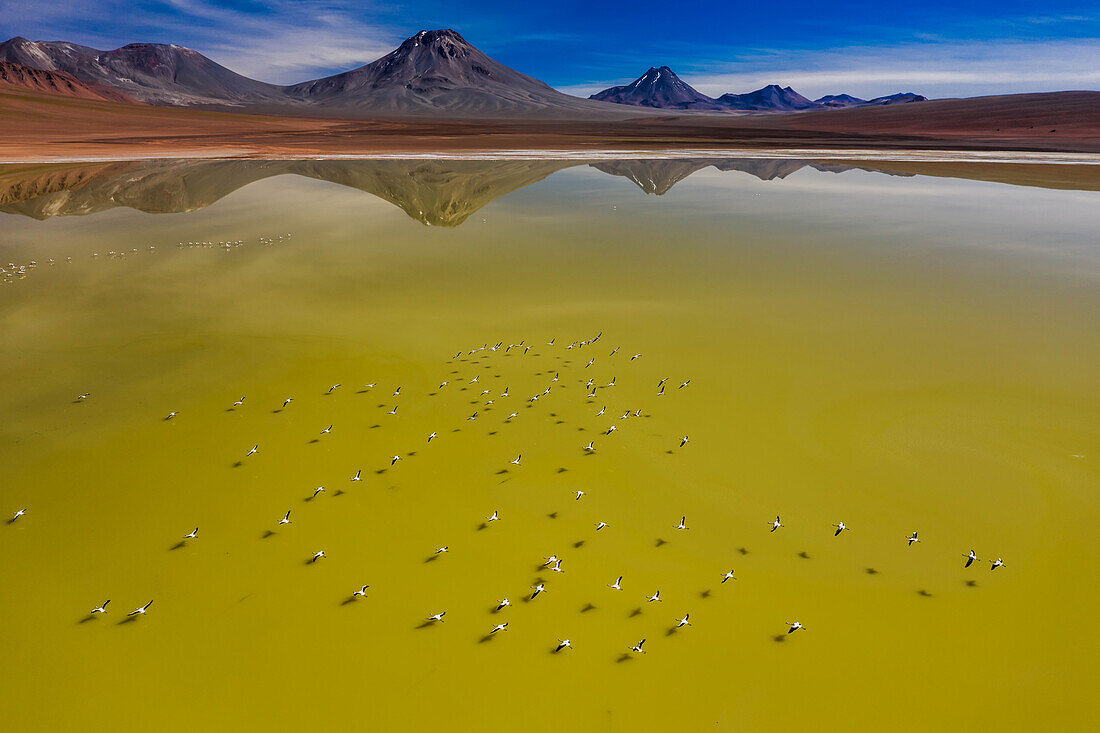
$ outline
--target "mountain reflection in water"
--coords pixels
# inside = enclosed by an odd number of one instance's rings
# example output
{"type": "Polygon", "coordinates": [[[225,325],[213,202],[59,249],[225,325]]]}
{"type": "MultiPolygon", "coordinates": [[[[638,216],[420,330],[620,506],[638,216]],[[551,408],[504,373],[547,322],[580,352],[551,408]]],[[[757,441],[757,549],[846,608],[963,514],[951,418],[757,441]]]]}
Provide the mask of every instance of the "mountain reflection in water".
{"type": "Polygon", "coordinates": [[[44,220],[51,217],[92,214],[122,206],[150,213],[179,213],[205,208],[238,189],[265,178],[293,174],[355,188],[388,201],[427,226],[455,227],[495,199],[537,182],[561,169],[587,165],[607,174],[627,178],[647,194],[663,195],[688,176],[705,168],[746,173],[765,181],[782,180],[804,168],[836,174],[855,169],[904,176],[925,175],[970,178],[1041,187],[1099,189],[1097,166],[1063,166],[1036,164],[913,163],[878,161],[827,161],[757,158],[664,158],[587,161],[557,159],[527,160],[251,160],[243,159],[163,160],[0,167],[0,211],[44,220]]]}

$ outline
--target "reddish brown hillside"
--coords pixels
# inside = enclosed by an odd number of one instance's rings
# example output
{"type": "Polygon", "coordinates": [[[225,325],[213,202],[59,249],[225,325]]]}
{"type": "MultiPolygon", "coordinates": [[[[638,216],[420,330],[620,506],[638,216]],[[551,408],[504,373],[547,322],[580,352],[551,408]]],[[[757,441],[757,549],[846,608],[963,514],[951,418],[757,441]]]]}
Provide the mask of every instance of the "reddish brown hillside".
{"type": "Polygon", "coordinates": [[[94,82],[83,82],[67,72],[42,70],[0,60],[0,86],[7,88],[46,93],[78,98],[139,104],[139,102],[126,94],[94,82]]]}

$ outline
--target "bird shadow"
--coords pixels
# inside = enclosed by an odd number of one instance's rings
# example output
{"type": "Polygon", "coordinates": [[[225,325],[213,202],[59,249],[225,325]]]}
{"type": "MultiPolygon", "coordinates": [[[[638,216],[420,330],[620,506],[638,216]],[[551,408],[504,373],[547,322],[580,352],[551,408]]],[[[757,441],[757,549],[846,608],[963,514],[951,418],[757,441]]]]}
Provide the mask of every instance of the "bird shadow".
{"type": "Polygon", "coordinates": [[[661,538],[657,538],[655,541],[655,547],[660,547],[668,543],[667,542],[667,541],[661,538]]]}
{"type": "Polygon", "coordinates": [[[586,541],[582,539],[577,541],[572,544],[573,548],[578,549],[584,546],[585,542],[586,541]]]}
{"type": "Polygon", "coordinates": [[[126,625],[135,622],[137,619],[137,614],[132,616],[127,616],[123,618],[123,619],[116,623],[116,626],[126,625]]]}
{"type": "Polygon", "coordinates": [[[743,547],[741,547],[737,549],[738,553],[744,556],[750,554],[750,552],[747,548],[743,547]]]}
{"type": "Polygon", "coordinates": [[[277,408],[279,409],[274,409],[270,412],[273,414],[278,414],[284,411],[283,410],[282,408],[277,408]]]}
{"type": "Polygon", "coordinates": [[[916,591],[919,596],[929,598],[927,597],[932,597],[933,594],[925,589],[920,589],[916,591]]]}
{"type": "Polygon", "coordinates": [[[628,653],[622,653],[616,660],[616,664],[627,662],[633,660],[633,656],[628,653]]]}
{"type": "Polygon", "coordinates": [[[711,589],[706,589],[699,592],[699,597],[702,599],[708,599],[711,595],[711,589]]]}
{"type": "Polygon", "coordinates": [[[978,585],[976,580],[965,580],[964,583],[967,587],[977,587],[978,585]]]}
{"type": "Polygon", "coordinates": [[[438,554],[433,554],[426,557],[423,561],[425,564],[433,562],[439,558],[438,554]]]}
{"type": "Polygon", "coordinates": [[[370,428],[367,429],[377,429],[383,427],[379,424],[374,424],[368,427],[370,428]]]}
{"type": "Polygon", "coordinates": [[[169,548],[169,552],[170,551],[178,550],[186,547],[188,543],[184,540],[182,540],[177,543],[169,548]]]}
{"type": "Polygon", "coordinates": [[[5,521],[5,524],[10,525],[14,524],[16,520],[14,518],[10,518],[5,521]]]}
{"type": "Polygon", "coordinates": [[[266,539],[278,534],[275,531],[268,529],[261,535],[261,539],[266,539]]]}
{"type": "Polygon", "coordinates": [[[585,605],[580,608],[579,613],[586,613],[593,610],[597,610],[597,608],[594,604],[590,603],[586,603],[585,605]]]}
{"type": "Polygon", "coordinates": [[[678,633],[678,629],[675,627],[670,627],[666,629],[665,634],[666,637],[670,637],[678,633]]]}
{"type": "Polygon", "coordinates": [[[84,624],[96,620],[96,614],[89,614],[77,621],[77,625],[84,624]]]}
{"type": "Polygon", "coordinates": [[[488,524],[486,522],[482,522],[477,526],[476,530],[478,531],[482,531],[488,528],[488,524]]]}
{"type": "Polygon", "coordinates": [[[568,469],[564,467],[559,467],[556,472],[556,473],[560,474],[568,471],[568,469]]]}
{"type": "Polygon", "coordinates": [[[777,643],[782,643],[786,641],[788,634],[780,634],[772,637],[772,640],[777,643]]]}
{"type": "Polygon", "coordinates": [[[418,630],[433,627],[435,626],[437,622],[433,620],[426,620],[414,628],[418,630]]]}
{"type": "Polygon", "coordinates": [[[870,567],[866,568],[865,568],[864,572],[869,575],[876,575],[880,573],[877,569],[870,567]]]}
{"type": "MultiPolygon", "coordinates": [[[[551,519],[557,519],[559,515],[557,511],[547,514],[547,517],[551,519]]],[[[9,520],[9,524],[10,523],[15,520],[9,520]]]]}
{"type": "Polygon", "coordinates": [[[810,555],[806,551],[802,551],[798,553],[797,552],[797,557],[801,558],[802,559],[812,559],[810,555]]]}
{"type": "Polygon", "coordinates": [[[497,470],[496,475],[501,475],[509,473],[508,469],[502,469],[498,471],[497,470]]]}
{"type": "Polygon", "coordinates": [[[343,489],[338,489],[333,492],[332,496],[337,497],[345,494],[346,493],[343,489]]]}
{"type": "Polygon", "coordinates": [[[242,466],[243,466],[243,462],[239,460],[237,461],[236,461],[232,464],[232,468],[238,468],[242,466]]]}
{"type": "Polygon", "coordinates": [[[389,469],[383,468],[375,471],[376,475],[381,475],[385,473],[389,469]]]}
{"type": "Polygon", "coordinates": [[[315,444],[320,442],[320,439],[316,438],[314,438],[310,440],[309,439],[308,444],[315,444]]]}
{"type": "Polygon", "coordinates": [[[489,642],[495,638],[495,635],[491,633],[481,637],[478,642],[480,644],[484,644],[489,642]]]}
{"type": "Polygon", "coordinates": [[[340,605],[345,606],[356,603],[358,599],[356,596],[350,596],[341,601],[340,605]]]}
{"type": "Polygon", "coordinates": [[[643,614],[641,607],[636,607],[629,613],[627,617],[632,618],[639,616],[643,614]]]}

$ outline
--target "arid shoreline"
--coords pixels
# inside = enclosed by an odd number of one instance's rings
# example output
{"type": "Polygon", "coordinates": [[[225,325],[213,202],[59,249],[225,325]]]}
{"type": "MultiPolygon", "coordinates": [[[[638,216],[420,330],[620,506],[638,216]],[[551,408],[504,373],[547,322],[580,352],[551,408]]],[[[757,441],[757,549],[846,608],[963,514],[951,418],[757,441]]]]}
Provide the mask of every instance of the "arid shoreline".
{"type": "Polygon", "coordinates": [[[994,154],[1021,160],[1039,153],[1100,154],[1100,93],[1084,92],[933,101],[912,105],[794,114],[752,116],[688,114],[630,117],[611,122],[524,120],[463,120],[416,118],[385,120],[351,120],[242,114],[229,112],[131,105],[4,90],[0,95],[0,160],[7,162],[83,161],[186,157],[284,158],[438,154],[451,156],[526,151],[547,155],[588,155],[629,151],[641,155],[681,151],[685,154],[740,154],[762,150],[828,157],[865,157],[877,150],[880,157],[918,151],[971,156],[994,154]]]}

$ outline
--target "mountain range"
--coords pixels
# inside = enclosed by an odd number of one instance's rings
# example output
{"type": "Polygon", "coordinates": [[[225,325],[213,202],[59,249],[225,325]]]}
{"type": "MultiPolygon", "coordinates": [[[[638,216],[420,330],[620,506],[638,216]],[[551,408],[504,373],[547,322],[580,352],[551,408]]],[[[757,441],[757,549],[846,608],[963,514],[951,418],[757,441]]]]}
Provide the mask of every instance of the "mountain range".
{"type": "Polygon", "coordinates": [[[830,109],[925,101],[925,97],[911,93],[902,93],[866,100],[846,94],[828,95],[812,101],[792,89],[773,84],[751,92],[740,94],[726,93],[715,99],[704,95],[682,80],[667,66],[651,68],[629,85],[612,87],[591,95],[588,99],[649,108],[710,111],[790,112],[817,109],[830,109]]]}
{"type": "Polygon", "coordinates": [[[472,46],[455,30],[420,31],[384,57],[350,71],[286,86],[265,83],[239,74],[188,48],[172,44],[136,43],[106,51],[63,41],[37,42],[18,36],[0,44],[0,62],[6,62],[1,80],[14,87],[115,101],[139,101],[150,105],[231,108],[247,112],[276,112],[289,114],[395,117],[443,115],[468,118],[605,119],[652,115],[652,110],[733,111],[794,111],[924,100],[918,95],[900,95],[868,101],[845,95],[832,95],[813,102],[789,88],[772,85],[748,94],[726,94],[714,100],[682,81],[666,66],[652,68],[630,85],[608,89],[584,99],[561,93],[544,83],[501,64],[472,46]]]}
{"type": "MultiPolygon", "coordinates": [[[[586,164],[582,161],[559,159],[529,160],[411,160],[389,159],[359,160],[222,160],[152,160],[81,164],[24,170],[0,171],[0,213],[23,215],[43,220],[53,217],[93,214],[123,206],[149,213],[179,213],[202,209],[250,183],[281,175],[295,175],[330,182],[372,194],[402,209],[411,218],[427,226],[455,227],[492,201],[519,188],[536,183],[559,170],[586,164]]],[[[647,194],[665,195],[678,181],[710,165],[724,171],[742,171],[763,180],[781,179],[806,166],[837,173],[851,168],[844,165],[823,166],[810,160],[726,159],[660,159],[593,161],[588,164],[605,173],[626,178],[647,194]]]]}
{"type": "Polygon", "coordinates": [[[190,49],[178,45],[134,43],[107,52],[67,42],[34,42],[18,36],[0,44],[0,60],[34,69],[68,74],[85,83],[109,87],[150,105],[228,107],[241,111],[280,112],[295,114],[341,114],[395,117],[444,113],[459,117],[584,118],[622,118],[621,108],[592,102],[558,92],[545,83],[514,70],[485,55],[453,30],[422,31],[404,41],[396,50],[373,62],[343,73],[286,86],[273,85],[243,76],[190,49]]]}
{"type": "MultiPolygon", "coordinates": [[[[329,182],[368,193],[401,208],[410,218],[427,226],[455,227],[461,224],[480,209],[512,191],[539,182],[559,170],[586,165],[604,173],[626,179],[646,194],[662,196],[687,177],[709,166],[724,172],[741,172],[765,181],[782,180],[804,168],[832,174],[860,170],[895,176],[925,175],[970,178],[1052,188],[1068,187],[1057,167],[1020,163],[1014,173],[1005,173],[1003,164],[908,163],[896,161],[829,162],[794,158],[708,157],[599,160],[551,159],[532,160],[386,159],[330,160],[167,159],[69,164],[53,166],[0,167],[0,214],[27,216],[42,220],[57,216],[83,216],[124,206],[148,213],[177,213],[199,210],[252,183],[277,176],[294,175],[329,182]]],[[[1068,184],[1073,189],[1100,190],[1100,176],[1091,173],[1068,184]]]]}

